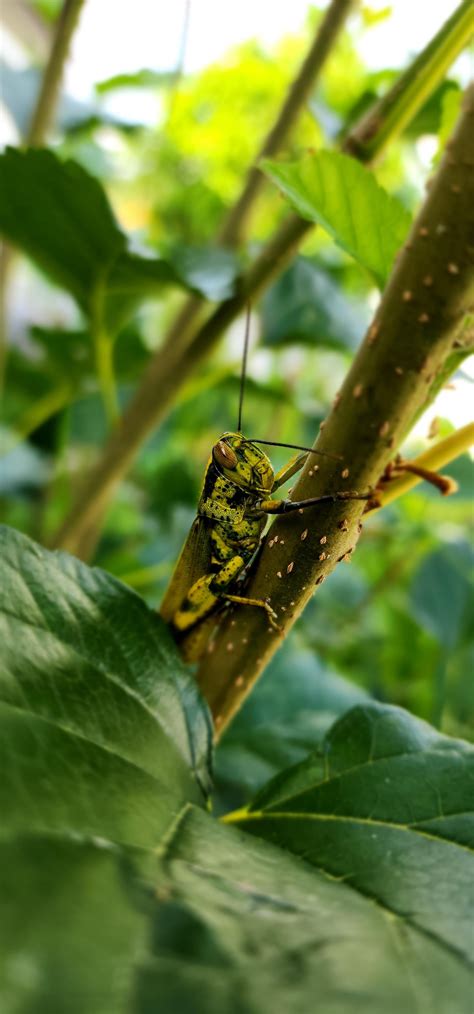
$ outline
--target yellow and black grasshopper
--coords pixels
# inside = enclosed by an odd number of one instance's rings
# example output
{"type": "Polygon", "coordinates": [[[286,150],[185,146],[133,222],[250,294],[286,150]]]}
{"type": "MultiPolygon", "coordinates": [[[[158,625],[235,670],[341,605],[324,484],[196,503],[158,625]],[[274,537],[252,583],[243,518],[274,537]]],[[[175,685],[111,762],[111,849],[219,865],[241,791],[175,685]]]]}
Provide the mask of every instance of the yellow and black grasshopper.
{"type": "Polygon", "coordinates": [[[270,624],[277,629],[276,615],[267,601],[254,599],[238,594],[238,582],[258,549],[269,515],[292,512],[323,502],[352,499],[368,499],[370,494],[343,492],[296,501],[285,499],[272,499],[272,494],[301,469],[309,453],[323,453],[299,446],[245,438],[240,431],[249,333],[249,317],[247,317],[237,432],[225,432],[214,446],[207,467],[196,516],[164,597],[160,611],[188,661],[196,660],[201,656],[218,614],[228,602],[254,606],[265,610],[270,624]],[[257,444],[288,447],[301,451],[276,473],[268,457],[257,444]]]}

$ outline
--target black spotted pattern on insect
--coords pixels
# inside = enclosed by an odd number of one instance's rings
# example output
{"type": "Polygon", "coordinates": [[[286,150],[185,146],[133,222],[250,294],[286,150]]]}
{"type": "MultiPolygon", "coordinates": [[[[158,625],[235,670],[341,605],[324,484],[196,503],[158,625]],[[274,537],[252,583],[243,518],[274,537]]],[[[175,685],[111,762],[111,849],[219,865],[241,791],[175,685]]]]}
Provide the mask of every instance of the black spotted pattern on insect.
{"type": "Polygon", "coordinates": [[[228,602],[258,607],[266,612],[270,625],[277,629],[276,616],[268,602],[236,594],[237,583],[259,547],[268,515],[300,510],[318,503],[343,499],[368,499],[370,494],[344,492],[298,501],[271,499],[272,494],[301,469],[309,453],[334,457],[318,450],[263,440],[247,440],[241,433],[242,413],[250,328],[250,306],[247,311],[238,413],[237,432],[226,432],[214,446],[207,466],[196,517],[177,563],[160,610],[162,616],[169,625],[184,658],[189,661],[197,660],[203,653],[221,610],[228,602]],[[290,447],[300,452],[275,474],[270,460],[258,444],[290,447]]]}
{"type": "Polygon", "coordinates": [[[354,494],[338,493],[297,502],[288,500],[272,500],[271,495],[301,468],[310,450],[297,454],[276,475],[268,456],[257,446],[257,441],[246,440],[241,433],[226,432],[214,446],[207,466],[196,518],[182,552],[161,607],[161,615],[168,622],[186,660],[198,659],[202,653],[220,609],[229,602],[257,607],[265,611],[271,625],[277,629],[276,616],[268,602],[235,594],[236,582],[251,560],[259,545],[269,514],[287,513],[325,501],[352,498],[354,494]]]}

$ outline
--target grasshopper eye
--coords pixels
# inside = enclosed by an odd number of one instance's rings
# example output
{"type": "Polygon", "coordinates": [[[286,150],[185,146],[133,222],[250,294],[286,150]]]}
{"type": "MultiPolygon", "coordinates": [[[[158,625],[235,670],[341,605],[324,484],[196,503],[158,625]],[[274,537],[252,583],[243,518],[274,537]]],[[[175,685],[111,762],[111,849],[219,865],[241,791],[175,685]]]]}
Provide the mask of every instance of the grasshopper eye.
{"type": "Polygon", "coordinates": [[[218,465],[224,468],[232,470],[236,468],[238,463],[238,459],[232,448],[223,441],[219,441],[213,448],[213,456],[218,465]]]}

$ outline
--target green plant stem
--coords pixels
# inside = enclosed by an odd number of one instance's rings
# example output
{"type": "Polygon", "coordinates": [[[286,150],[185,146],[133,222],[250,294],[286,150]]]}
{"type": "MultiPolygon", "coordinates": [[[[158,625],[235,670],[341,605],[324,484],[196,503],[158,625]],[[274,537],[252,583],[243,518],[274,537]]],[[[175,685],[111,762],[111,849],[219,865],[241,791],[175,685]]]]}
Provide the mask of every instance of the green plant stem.
{"type": "Polygon", "coordinates": [[[446,72],[461,51],[470,43],[474,30],[474,7],[471,0],[463,0],[425,49],[400,78],[393,89],[374,107],[357,127],[356,131],[349,134],[345,142],[345,150],[363,162],[371,162],[383,151],[391,140],[410,123],[417,111],[427,101],[437,83],[443,79],[446,72]]]}
{"type": "MultiPolygon", "coordinates": [[[[241,280],[237,295],[222,303],[200,326],[196,325],[193,307],[187,302],[181,312],[181,319],[174,323],[162,346],[153,357],[135,394],[106,445],[101,457],[85,481],[75,504],[54,538],[53,545],[70,551],[84,559],[94,544],[102,517],[115,488],[127,471],[143,442],[164,417],[177,392],[192,371],[211,349],[228,326],[242,311],[249,300],[255,300],[258,295],[291,260],[303,238],[313,226],[294,215],[290,215],[285,220],[241,280]]],[[[382,146],[385,141],[381,120],[378,133],[372,139],[374,155],[378,153],[378,136],[382,146]]],[[[431,43],[417,61],[430,57],[431,43]]],[[[432,73],[432,89],[440,82],[432,73]]],[[[195,300],[200,311],[203,302],[195,300]]],[[[350,137],[357,136],[357,127],[350,137]]],[[[412,116],[417,111],[412,106],[412,116]]],[[[394,89],[400,91],[396,83],[394,89]]]]}
{"type": "MultiPolygon", "coordinates": [[[[471,242],[474,228],[474,88],[468,90],[463,113],[391,277],[375,317],[315,446],[341,456],[340,467],[322,458],[315,472],[313,458],[305,467],[291,494],[296,501],[340,490],[364,491],[375,487],[389,460],[409,429],[437,373],[443,370],[462,320],[474,303],[474,274],[471,242]]],[[[240,607],[224,622],[200,667],[197,679],[215,717],[217,734],[224,729],[315,590],[340,560],[349,560],[359,536],[364,503],[346,500],[278,519],[272,527],[246,591],[249,597],[269,600],[278,617],[281,633],[270,630],[261,610],[240,607]]],[[[466,432],[450,445],[454,457],[465,447],[466,432]]]]}
{"type": "Polygon", "coordinates": [[[99,329],[93,335],[95,348],[96,364],[98,380],[107,421],[111,427],[115,424],[119,416],[119,408],[113,355],[114,351],[113,340],[105,329],[99,329]]]}
{"type": "Polygon", "coordinates": [[[79,16],[85,0],[65,0],[55,28],[50,55],[43,76],[40,90],[25,139],[25,143],[29,146],[38,146],[42,144],[52,124],[58,100],[61,81],[72,38],[78,22],[79,16]]]}

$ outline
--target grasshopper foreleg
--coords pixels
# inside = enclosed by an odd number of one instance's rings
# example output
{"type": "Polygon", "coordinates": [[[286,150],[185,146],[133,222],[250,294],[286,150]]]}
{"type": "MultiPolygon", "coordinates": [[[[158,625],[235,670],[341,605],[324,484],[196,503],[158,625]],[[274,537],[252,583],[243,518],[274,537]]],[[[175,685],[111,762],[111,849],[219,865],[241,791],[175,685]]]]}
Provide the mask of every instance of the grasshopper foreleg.
{"type": "Polygon", "coordinates": [[[287,499],[277,500],[272,499],[259,501],[257,506],[259,510],[268,514],[282,514],[310,507],[317,504],[349,500],[369,500],[373,494],[372,492],[364,493],[359,493],[352,491],[344,491],[332,494],[328,494],[300,501],[292,501],[287,499]]]}

